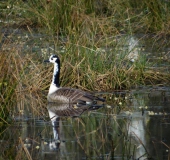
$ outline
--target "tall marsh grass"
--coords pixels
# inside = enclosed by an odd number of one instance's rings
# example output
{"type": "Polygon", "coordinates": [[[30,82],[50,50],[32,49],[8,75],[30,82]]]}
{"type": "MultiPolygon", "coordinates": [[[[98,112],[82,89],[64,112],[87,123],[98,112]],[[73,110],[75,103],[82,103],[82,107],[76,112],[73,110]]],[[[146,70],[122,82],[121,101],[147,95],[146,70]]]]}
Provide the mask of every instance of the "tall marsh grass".
{"type": "MultiPolygon", "coordinates": [[[[61,60],[61,86],[65,86],[70,87],[79,88],[84,90],[102,92],[111,92],[116,89],[120,90],[125,89],[129,89],[136,86],[150,84],[150,85],[157,84],[162,84],[168,82],[170,78],[169,74],[165,73],[156,72],[153,70],[147,68],[149,66],[145,58],[141,56],[138,61],[132,62],[127,59],[127,55],[123,51],[118,54],[113,50],[106,52],[99,50],[91,50],[79,47],[68,47],[69,49],[66,48],[66,53],[58,53],[61,60]]],[[[0,78],[1,96],[1,116],[4,120],[7,118],[8,114],[11,109],[10,106],[16,106],[18,112],[22,112],[24,110],[25,106],[29,108],[31,106],[35,114],[42,115],[45,113],[43,109],[46,105],[46,97],[49,86],[50,85],[53,71],[53,65],[49,64],[47,65],[43,63],[43,60],[49,57],[49,55],[29,54],[24,54],[19,50],[13,49],[6,51],[2,51],[0,56],[1,80],[0,78]]]]}
{"type": "MultiPolygon", "coordinates": [[[[24,55],[23,55],[18,51],[14,49],[9,50],[11,51],[1,51],[0,58],[0,63],[1,63],[0,67],[1,73],[0,82],[0,95],[1,93],[0,99],[1,103],[0,112],[1,121],[2,120],[6,123],[7,123],[7,119],[11,111],[15,108],[17,110],[16,112],[21,112],[24,110],[25,106],[29,107],[30,106],[35,107],[34,111],[39,113],[38,108],[41,108],[41,106],[44,106],[43,99],[40,98],[40,95],[44,96],[43,95],[40,89],[43,83],[39,76],[43,75],[45,73],[41,70],[39,70],[38,66],[38,62],[36,59],[36,66],[34,63],[33,59],[28,56],[24,55]],[[37,105],[38,103],[38,106],[34,106],[37,105]]],[[[13,111],[11,114],[13,115],[14,113],[13,111]]]]}

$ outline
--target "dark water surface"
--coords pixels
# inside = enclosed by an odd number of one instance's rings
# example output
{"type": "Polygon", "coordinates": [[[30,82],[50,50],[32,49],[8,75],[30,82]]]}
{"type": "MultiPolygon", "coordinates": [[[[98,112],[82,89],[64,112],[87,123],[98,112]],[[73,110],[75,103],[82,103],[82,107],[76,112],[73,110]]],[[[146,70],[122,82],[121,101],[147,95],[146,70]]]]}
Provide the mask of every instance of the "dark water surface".
{"type": "MultiPolygon", "coordinates": [[[[102,108],[84,113],[78,118],[62,117],[58,118],[54,128],[49,118],[42,116],[38,118],[31,113],[25,114],[21,113],[14,117],[14,122],[7,127],[1,128],[0,143],[0,152],[1,154],[0,159],[4,159],[4,157],[8,157],[10,159],[18,158],[19,159],[40,159],[44,160],[63,159],[114,159],[137,159],[141,160],[146,159],[155,159],[166,160],[170,155],[169,153],[170,139],[170,88],[166,87],[154,87],[148,88],[141,87],[141,88],[129,91],[122,92],[106,93],[107,100],[109,105],[106,105],[102,108]],[[120,106],[124,108],[124,112],[119,110],[120,106]]],[[[56,104],[52,107],[58,107],[56,104]]],[[[47,110],[50,110],[49,105],[47,110]]]]}

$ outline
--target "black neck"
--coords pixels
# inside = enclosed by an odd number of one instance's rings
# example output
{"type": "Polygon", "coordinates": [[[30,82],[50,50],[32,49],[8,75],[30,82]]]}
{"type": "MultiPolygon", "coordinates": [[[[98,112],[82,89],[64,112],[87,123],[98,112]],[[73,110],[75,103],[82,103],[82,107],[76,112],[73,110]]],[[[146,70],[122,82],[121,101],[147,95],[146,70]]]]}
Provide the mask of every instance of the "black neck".
{"type": "Polygon", "coordinates": [[[58,88],[60,85],[59,81],[60,73],[60,63],[55,63],[54,65],[54,69],[52,83],[55,84],[58,88]]]}

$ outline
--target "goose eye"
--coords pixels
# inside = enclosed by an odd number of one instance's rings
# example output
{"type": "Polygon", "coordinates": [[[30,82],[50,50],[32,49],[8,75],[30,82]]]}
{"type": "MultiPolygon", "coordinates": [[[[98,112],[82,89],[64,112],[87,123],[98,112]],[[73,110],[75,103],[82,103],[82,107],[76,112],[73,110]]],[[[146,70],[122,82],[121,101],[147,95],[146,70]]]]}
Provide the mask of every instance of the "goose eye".
{"type": "Polygon", "coordinates": [[[53,58],[50,59],[53,60],[53,58]]]}

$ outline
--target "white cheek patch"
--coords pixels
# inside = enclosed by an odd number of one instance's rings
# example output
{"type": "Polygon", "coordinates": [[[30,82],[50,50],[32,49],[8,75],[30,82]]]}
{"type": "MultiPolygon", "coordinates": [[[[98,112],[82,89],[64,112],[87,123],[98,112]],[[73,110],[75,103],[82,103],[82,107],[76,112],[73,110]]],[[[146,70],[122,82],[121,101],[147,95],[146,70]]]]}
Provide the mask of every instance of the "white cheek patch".
{"type": "Polygon", "coordinates": [[[57,59],[58,58],[53,58],[53,62],[55,63],[57,59]]]}
{"type": "Polygon", "coordinates": [[[49,60],[51,63],[55,63],[57,59],[55,56],[55,58],[51,58],[53,57],[52,55],[49,59],[49,60]]]}

